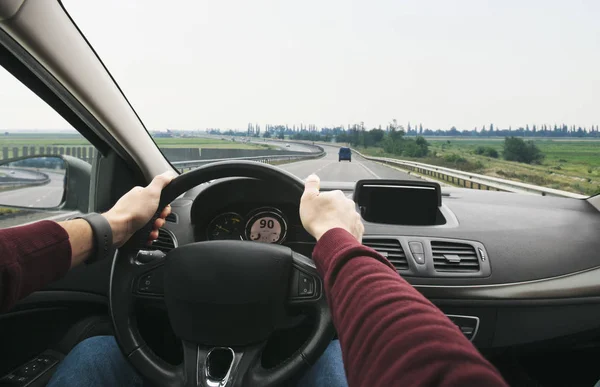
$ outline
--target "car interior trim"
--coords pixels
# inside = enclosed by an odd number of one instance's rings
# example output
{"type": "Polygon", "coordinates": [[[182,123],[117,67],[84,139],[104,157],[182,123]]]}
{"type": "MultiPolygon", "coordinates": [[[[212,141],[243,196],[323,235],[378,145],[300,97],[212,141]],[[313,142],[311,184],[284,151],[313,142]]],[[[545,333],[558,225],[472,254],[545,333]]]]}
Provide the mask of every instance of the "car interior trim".
{"type": "Polygon", "coordinates": [[[550,278],[514,283],[454,286],[442,285],[412,285],[429,298],[443,299],[448,298],[471,299],[511,299],[515,300],[536,299],[549,299],[600,296],[600,267],[595,267],[590,269],[550,278]]]}

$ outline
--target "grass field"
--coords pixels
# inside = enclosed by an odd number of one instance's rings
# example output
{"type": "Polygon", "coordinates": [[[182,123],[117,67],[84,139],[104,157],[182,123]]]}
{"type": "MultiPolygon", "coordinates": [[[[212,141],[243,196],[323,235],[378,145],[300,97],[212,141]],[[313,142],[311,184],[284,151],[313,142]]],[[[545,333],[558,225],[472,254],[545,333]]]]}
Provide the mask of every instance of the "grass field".
{"type": "MultiPolygon", "coordinates": [[[[426,163],[471,171],[491,176],[520,181],[542,186],[590,195],[600,193],[600,140],[554,139],[535,139],[534,142],[546,156],[541,165],[531,165],[502,160],[504,138],[474,138],[431,137],[426,139],[430,144],[431,157],[414,160],[426,163]],[[489,146],[494,148],[501,154],[498,159],[474,154],[474,149],[479,146],[489,146]],[[467,163],[459,163],[448,161],[454,155],[467,159],[467,163]]],[[[385,155],[380,148],[371,148],[365,150],[367,154],[394,157],[393,155],[385,155]]]]}

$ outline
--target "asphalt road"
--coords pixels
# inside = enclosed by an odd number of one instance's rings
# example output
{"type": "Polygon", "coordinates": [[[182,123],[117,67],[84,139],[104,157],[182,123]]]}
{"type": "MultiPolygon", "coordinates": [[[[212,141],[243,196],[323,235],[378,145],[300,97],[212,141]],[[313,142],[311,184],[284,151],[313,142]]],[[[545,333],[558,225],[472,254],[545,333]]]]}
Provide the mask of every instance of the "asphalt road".
{"type": "Polygon", "coordinates": [[[355,154],[352,155],[352,162],[344,161],[338,162],[338,154],[339,147],[327,146],[323,146],[327,153],[325,157],[318,159],[302,161],[289,164],[281,165],[280,167],[295,175],[301,179],[304,179],[313,173],[317,174],[322,181],[333,182],[355,182],[362,179],[417,179],[417,178],[397,169],[367,160],[355,154]]]}
{"type": "Polygon", "coordinates": [[[12,190],[0,192],[0,205],[28,207],[33,208],[49,208],[58,206],[61,202],[64,188],[64,174],[44,171],[52,179],[49,183],[44,185],[19,188],[12,190]]]}

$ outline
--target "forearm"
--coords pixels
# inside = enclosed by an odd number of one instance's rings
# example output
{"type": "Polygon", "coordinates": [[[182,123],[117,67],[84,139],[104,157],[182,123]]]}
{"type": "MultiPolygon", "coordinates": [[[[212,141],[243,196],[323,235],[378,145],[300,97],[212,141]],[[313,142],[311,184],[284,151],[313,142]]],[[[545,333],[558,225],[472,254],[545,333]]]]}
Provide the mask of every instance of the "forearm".
{"type": "Polygon", "coordinates": [[[0,230],[0,312],[10,309],[15,302],[32,292],[60,278],[68,271],[71,264],[71,247],[66,230],[53,221],[40,221],[29,225],[0,230]]]}
{"type": "Polygon", "coordinates": [[[505,385],[501,377],[491,364],[485,360],[449,319],[437,308],[398,275],[388,261],[372,250],[360,245],[350,234],[333,231],[334,236],[325,234],[317,246],[313,255],[325,283],[325,287],[334,322],[340,339],[349,385],[505,385]]]}

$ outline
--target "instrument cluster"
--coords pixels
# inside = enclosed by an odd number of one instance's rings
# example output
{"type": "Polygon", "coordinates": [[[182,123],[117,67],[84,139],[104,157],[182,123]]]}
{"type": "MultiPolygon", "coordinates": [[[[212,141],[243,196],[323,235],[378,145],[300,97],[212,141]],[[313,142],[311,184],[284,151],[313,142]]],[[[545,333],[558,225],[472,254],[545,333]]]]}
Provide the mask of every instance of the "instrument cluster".
{"type": "Polygon", "coordinates": [[[244,215],[236,212],[225,212],[217,215],[210,221],[206,230],[207,234],[206,236],[207,240],[246,240],[267,243],[281,243],[285,240],[288,230],[288,223],[283,213],[279,210],[273,207],[261,207],[255,209],[244,215]]]}

